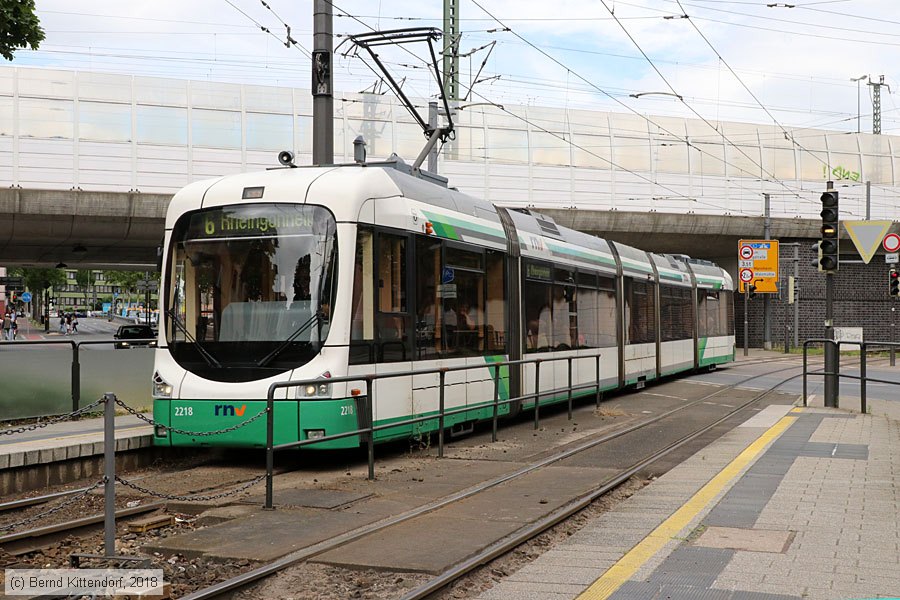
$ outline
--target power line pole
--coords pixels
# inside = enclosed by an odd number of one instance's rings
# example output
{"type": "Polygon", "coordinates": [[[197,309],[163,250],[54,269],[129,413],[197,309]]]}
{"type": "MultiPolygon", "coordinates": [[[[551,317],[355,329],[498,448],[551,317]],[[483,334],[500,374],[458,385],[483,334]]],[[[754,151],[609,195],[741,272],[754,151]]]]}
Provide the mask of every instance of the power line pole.
{"type": "Polygon", "coordinates": [[[445,97],[450,101],[459,101],[459,48],[460,36],[459,25],[458,0],[444,0],[443,40],[443,85],[445,97]]]}
{"type": "Polygon", "coordinates": [[[334,163],[333,102],[333,72],[332,68],[333,50],[333,8],[330,0],[314,0],[314,25],[312,63],[313,127],[313,165],[329,165],[334,163]]]}
{"type": "Polygon", "coordinates": [[[879,135],[882,133],[881,124],[881,96],[880,89],[882,86],[886,86],[890,92],[890,86],[884,83],[884,75],[879,76],[879,82],[876,83],[872,81],[872,77],[870,75],[868,85],[873,86],[873,134],[879,135]]]}

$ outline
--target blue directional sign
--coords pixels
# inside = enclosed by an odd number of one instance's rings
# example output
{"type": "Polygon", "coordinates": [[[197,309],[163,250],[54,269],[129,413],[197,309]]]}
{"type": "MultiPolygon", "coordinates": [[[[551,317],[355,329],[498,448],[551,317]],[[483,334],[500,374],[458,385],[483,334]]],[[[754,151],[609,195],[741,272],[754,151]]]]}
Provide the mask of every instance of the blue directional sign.
{"type": "Polygon", "coordinates": [[[455,278],[455,270],[449,267],[444,267],[442,271],[442,283],[447,284],[453,282],[455,278]]]}
{"type": "Polygon", "coordinates": [[[22,301],[26,303],[27,303],[31,302],[32,298],[32,296],[30,292],[24,292],[21,296],[22,301]]]}

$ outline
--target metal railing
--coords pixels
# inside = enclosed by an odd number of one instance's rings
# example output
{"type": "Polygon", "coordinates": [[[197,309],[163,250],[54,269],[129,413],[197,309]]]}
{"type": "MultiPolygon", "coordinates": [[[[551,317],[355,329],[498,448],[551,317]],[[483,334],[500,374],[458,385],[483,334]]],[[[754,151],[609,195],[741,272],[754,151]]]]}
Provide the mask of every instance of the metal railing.
{"type": "Polygon", "coordinates": [[[803,344],[803,364],[802,389],[803,407],[808,406],[808,389],[807,385],[808,367],[808,349],[811,344],[833,344],[836,348],[840,361],[840,350],[842,345],[855,347],[859,348],[860,354],[859,375],[841,373],[839,368],[837,373],[828,372],[827,368],[821,372],[814,374],[826,376],[836,376],[839,383],[841,378],[845,378],[860,381],[860,412],[864,414],[867,412],[867,383],[872,382],[893,385],[900,385],[900,381],[896,381],[867,377],[867,355],[870,349],[885,349],[894,350],[900,347],[900,343],[878,341],[864,342],[837,341],[823,338],[806,339],[803,344]]]}
{"type": "MultiPolygon", "coordinates": [[[[71,366],[71,383],[70,387],[71,411],[77,411],[81,402],[81,370],[80,351],[82,346],[117,345],[126,343],[134,347],[141,347],[158,342],[156,338],[143,338],[122,340],[117,339],[99,340],[77,340],[71,339],[49,340],[18,340],[12,341],[4,340],[0,341],[0,349],[7,347],[36,346],[70,346],[72,351],[71,366]]],[[[50,415],[25,415],[16,419],[46,416],[54,416],[50,415]]]]}
{"type": "Polygon", "coordinates": [[[274,451],[323,443],[355,436],[365,436],[368,454],[368,480],[374,480],[374,452],[375,434],[380,431],[414,425],[428,421],[438,420],[438,457],[444,457],[444,434],[446,418],[451,416],[485,408],[485,403],[477,407],[465,406],[448,410],[445,405],[446,377],[448,373],[487,368],[493,369],[492,432],[492,442],[496,442],[500,407],[527,400],[534,400],[534,428],[539,429],[541,397],[552,397],[562,389],[566,389],[568,418],[572,418],[573,392],[587,389],[596,390],[596,403],[599,407],[601,396],[600,358],[602,353],[584,356],[524,359],[454,367],[446,367],[377,374],[370,374],[330,378],[326,380],[321,378],[272,383],[267,393],[266,470],[266,493],[265,508],[273,509],[274,451]],[[277,390],[308,385],[347,383],[363,382],[366,386],[356,398],[365,401],[365,424],[358,429],[331,435],[274,445],[274,412],[275,394],[277,390]],[[375,382],[393,378],[422,376],[437,375],[439,382],[438,412],[380,425],[374,425],[375,382]],[[502,367],[535,364],[535,392],[502,400],[498,399],[502,367]],[[567,360],[567,386],[543,392],[540,389],[541,364],[567,360]],[[573,385],[572,370],[573,361],[595,359],[595,382],[573,385]]]}

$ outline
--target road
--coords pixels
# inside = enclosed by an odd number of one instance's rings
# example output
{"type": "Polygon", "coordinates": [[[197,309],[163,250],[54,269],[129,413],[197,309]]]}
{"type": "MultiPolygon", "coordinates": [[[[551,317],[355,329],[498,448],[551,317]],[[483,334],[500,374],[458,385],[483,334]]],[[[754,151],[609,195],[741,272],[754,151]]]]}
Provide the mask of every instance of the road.
{"type": "MultiPolygon", "coordinates": [[[[86,317],[78,319],[78,332],[69,337],[59,334],[59,318],[51,318],[49,331],[45,332],[43,328],[23,318],[20,319],[18,339],[37,341],[48,341],[66,339],[71,339],[75,341],[91,341],[112,340],[117,329],[126,322],[119,320],[109,321],[104,317],[86,317]]],[[[106,348],[112,349],[112,344],[108,346],[104,345],[85,347],[93,349],[106,348]]]]}

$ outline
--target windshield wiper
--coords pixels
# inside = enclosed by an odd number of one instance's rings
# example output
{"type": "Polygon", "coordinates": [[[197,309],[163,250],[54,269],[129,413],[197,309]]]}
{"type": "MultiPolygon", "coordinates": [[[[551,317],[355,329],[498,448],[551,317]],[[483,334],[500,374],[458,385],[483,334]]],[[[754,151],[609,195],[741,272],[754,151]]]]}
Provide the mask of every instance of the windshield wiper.
{"type": "Polygon", "coordinates": [[[183,332],[188,342],[193,343],[201,356],[206,361],[209,366],[216,368],[222,368],[221,363],[206,350],[191,334],[185,325],[180,319],[173,309],[169,309],[166,313],[179,330],[183,332]]]}
{"type": "Polygon", "coordinates": [[[318,324],[322,318],[322,312],[316,311],[307,321],[302,324],[285,340],[271,352],[257,362],[257,367],[263,367],[267,365],[292,343],[300,335],[315,323],[318,324]]]}

